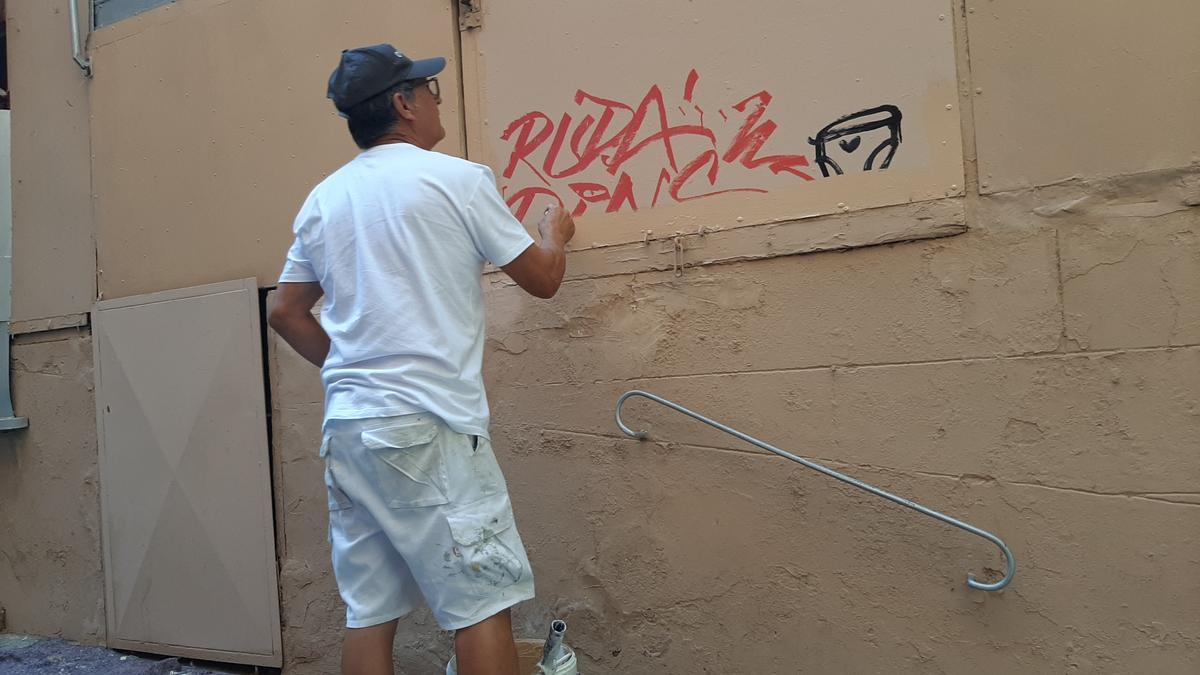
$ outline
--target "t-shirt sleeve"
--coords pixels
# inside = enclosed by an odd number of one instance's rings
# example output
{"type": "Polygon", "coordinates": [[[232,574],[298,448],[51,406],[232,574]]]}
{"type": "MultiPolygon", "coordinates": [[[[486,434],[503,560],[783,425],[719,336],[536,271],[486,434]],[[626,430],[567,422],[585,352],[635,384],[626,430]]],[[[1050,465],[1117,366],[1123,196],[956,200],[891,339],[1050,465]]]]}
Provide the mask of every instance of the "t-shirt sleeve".
{"type": "Polygon", "coordinates": [[[299,283],[316,282],[320,279],[316,274],[311,256],[304,243],[304,235],[314,222],[320,220],[320,213],[314,191],[306,199],[293,223],[294,240],[287,254],[282,273],[279,279],[279,283],[299,283]]]}
{"type": "Polygon", "coordinates": [[[298,283],[315,282],[319,280],[305,251],[302,241],[297,237],[288,251],[283,270],[279,279],[279,283],[298,283]]]}
{"type": "Polygon", "coordinates": [[[478,251],[484,258],[498,267],[506,266],[535,242],[522,225],[513,215],[496,187],[494,175],[490,169],[484,167],[481,179],[465,210],[468,232],[478,251]]]}

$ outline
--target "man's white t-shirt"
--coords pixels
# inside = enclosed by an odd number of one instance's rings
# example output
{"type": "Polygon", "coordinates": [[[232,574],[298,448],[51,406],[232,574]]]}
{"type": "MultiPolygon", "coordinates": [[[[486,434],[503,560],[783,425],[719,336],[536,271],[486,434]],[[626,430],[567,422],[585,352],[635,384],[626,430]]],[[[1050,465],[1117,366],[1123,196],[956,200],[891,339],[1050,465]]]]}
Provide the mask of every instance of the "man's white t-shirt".
{"type": "Polygon", "coordinates": [[[279,282],[319,282],[325,297],[320,321],[331,340],[331,350],[321,372],[326,391],[325,420],[385,417],[421,412],[434,413],[459,433],[488,437],[489,411],[481,371],[485,327],[481,276],[485,261],[505,266],[534,243],[499,195],[490,168],[402,142],[367,149],[313,189],[294,222],[295,237],[279,282]]]}

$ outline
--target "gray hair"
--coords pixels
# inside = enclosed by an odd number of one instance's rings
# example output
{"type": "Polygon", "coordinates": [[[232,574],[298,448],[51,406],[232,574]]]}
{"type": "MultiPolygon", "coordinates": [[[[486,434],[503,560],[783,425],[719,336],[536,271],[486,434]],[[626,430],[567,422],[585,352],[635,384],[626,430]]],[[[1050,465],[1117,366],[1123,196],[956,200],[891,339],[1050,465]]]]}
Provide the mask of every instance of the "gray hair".
{"type": "Polygon", "coordinates": [[[369,148],[381,138],[391,131],[399,120],[392,103],[395,96],[399,94],[408,102],[413,102],[415,89],[424,84],[425,80],[406,80],[356,105],[346,112],[349,130],[357,145],[363,149],[369,148]]]}

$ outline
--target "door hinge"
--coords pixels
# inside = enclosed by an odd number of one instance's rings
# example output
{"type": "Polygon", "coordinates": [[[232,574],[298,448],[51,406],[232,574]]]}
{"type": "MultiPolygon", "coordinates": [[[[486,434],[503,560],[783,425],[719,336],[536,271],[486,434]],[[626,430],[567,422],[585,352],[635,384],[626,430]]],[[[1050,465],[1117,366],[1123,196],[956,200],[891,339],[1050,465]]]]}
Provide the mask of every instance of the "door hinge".
{"type": "Polygon", "coordinates": [[[481,28],[483,20],[482,0],[459,0],[458,4],[459,8],[459,25],[460,31],[464,31],[481,28]]]}

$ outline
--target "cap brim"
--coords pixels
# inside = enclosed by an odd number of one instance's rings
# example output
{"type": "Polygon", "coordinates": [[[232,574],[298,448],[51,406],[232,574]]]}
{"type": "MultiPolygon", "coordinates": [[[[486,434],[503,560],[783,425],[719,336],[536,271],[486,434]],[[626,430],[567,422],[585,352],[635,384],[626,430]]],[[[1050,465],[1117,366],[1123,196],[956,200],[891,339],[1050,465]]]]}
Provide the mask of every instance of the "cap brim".
{"type": "Polygon", "coordinates": [[[446,59],[442,57],[435,57],[426,59],[414,60],[413,65],[405,79],[420,79],[432,77],[441,72],[446,67],[446,59]]]}

